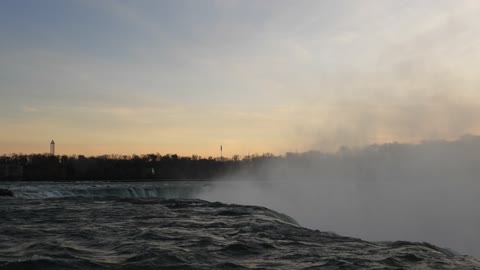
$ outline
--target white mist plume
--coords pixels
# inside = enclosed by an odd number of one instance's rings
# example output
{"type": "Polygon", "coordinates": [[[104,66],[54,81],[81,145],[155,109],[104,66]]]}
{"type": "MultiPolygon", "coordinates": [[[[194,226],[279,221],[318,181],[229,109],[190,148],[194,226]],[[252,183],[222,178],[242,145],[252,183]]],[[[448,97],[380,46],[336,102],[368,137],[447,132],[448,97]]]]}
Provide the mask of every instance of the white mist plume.
{"type": "Polygon", "coordinates": [[[310,228],[363,238],[369,240],[398,240],[425,241],[442,246],[452,248],[462,253],[480,256],[480,217],[478,213],[480,185],[480,137],[467,136],[455,141],[431,141],[418,144],[394,144],[374,145],[357,149],[343,148],[335,154],[323,154],[316,151],[292,156],[285,159],[276,159],[265,162],[262,167],[253,174],[240,174],[232,178],[240,181],[220,181],[210,190],[201,194],[202,198],[234,203],[262,205],[287,214],[294,218],[302,225],[310,228]]]}

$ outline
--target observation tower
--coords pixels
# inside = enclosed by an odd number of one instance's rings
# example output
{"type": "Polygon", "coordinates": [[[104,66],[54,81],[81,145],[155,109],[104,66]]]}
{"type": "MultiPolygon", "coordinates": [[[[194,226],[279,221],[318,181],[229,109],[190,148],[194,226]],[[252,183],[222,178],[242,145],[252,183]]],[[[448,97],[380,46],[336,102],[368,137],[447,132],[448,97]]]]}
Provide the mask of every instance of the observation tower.
{"type": "Polygon", "coordinates": [[[55,143],[53,139],[50,144],[50,153],[52,156],[55,155],[55,143]]]}

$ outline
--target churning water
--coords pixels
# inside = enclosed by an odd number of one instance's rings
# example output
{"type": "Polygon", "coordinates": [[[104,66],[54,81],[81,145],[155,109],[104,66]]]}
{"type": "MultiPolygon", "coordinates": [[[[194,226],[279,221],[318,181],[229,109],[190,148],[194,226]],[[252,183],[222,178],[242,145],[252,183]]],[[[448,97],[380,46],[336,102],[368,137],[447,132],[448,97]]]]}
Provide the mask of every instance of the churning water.
{"type": "Polygon", "coordinates": [[[480,269],[480,262],[468,256],[461,256],[453,251],[424,243],[402,242],[369,242],[332,233],[303,228],[291,217],[264,207],[211,202],[195,198],[211,190],[214,184],[209,182],[117,183],[17,183],[3,184],[2,187],[13,191],[15,197],[0,197],[0,269],[403,269],[407,268],[426,269],[480,269]]]}

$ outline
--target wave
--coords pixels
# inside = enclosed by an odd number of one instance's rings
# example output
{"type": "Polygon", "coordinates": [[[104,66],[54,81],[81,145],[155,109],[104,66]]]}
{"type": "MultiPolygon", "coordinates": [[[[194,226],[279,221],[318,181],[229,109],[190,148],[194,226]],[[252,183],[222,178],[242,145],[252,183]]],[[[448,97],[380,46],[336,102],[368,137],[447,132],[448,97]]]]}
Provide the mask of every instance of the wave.
{"type": "Polygon", "coordinates": [[[17,198],[30,199],[63,198],[82,197],[93,198],[113,197],[116,198],[161,198],[165,199],[184,198],[193,198],[202,189],[208,186],[204,184],[185,182],[176,182],[174,183],[151,183],[147,184],[143,183],[68,183],[34,184],[14,185],[9,188],[17,198]]]}
{"type": "Polygon", "coordinates": [[[429,244],[408,242],[370,242],[325,232],[316,231],[300,227],[287,216],[264,207],[229,204],[193,199],[180,199],[162,200],[154,198],[105,198],[100,200],[81,197],[58,198],[25,200],[16,198],[0,199],[0,269],[195,269],[394,269],[480,269],[480,262],[468,256],[460,256],[429,244]]]}

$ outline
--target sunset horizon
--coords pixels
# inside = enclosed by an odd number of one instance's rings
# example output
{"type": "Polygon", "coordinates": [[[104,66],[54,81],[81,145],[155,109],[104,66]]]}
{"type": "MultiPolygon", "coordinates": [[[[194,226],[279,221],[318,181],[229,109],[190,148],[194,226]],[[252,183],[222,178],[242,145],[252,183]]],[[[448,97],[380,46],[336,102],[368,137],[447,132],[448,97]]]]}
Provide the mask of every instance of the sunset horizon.
{"type": "Polygon", "coordinates": [[[480,4],[475,1],[426,1],[409,5],[395,1],[330,2],[304,1],[293,5],[286,1],[245,2],[241,1],[147,1],[137,4],[121,1],[93,1],[43,2],[27,1],[5,1],[1,4],[0,83],[0,154],[45,152],[52,137],[59,142],[58,153],[93,155],[109,154],[176,153],[183,155],[216,155],[219,145],[225,145],[227,155],[238,154],[319,150],[331,152],[342,146],[353,147],[393,142],[412,143],[424,140],[453,139],[466,134],[480,134],[480,125],[474,116],[480,114],[480,94],[477,89],[480,79],[475,72],[480,56],[480,28],[476,22],[480,4]]]}
{"type": "Polygon", "coordinates": [[[480,270],[480,119],[480,0],[107,0],[0,0],[0,270],[14,269],[125,270],[179,269],[194,270],[432,269],[437,270],[480,270]]]}

